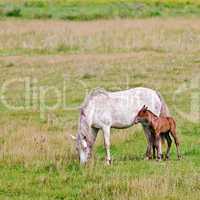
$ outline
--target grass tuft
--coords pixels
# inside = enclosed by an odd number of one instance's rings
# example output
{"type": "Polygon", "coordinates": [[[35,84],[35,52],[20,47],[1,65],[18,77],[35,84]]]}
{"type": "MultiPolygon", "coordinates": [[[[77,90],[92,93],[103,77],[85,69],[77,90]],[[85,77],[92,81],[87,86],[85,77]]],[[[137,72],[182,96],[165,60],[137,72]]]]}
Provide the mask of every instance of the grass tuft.
{"type": "Polygon", "coordinates": [[[20,17],[21,15],[21,9],[20,8],[15,6],[10,5],[4,9],[3,12],[5,16],[10,17],[20,17]]]}

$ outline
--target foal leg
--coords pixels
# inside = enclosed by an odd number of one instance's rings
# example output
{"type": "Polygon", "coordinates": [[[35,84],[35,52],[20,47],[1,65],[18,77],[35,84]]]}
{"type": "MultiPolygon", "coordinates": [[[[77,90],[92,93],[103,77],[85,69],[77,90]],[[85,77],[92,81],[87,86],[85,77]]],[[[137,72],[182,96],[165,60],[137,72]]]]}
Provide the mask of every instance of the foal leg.
{"type": "Polygon", "coordinates": [[[152,151],[151,153],[152,149],[152,146],[153,144],[151,132],[147,126],[143,126],[143,127],[147,141],[148,145],[147,143],[146,155],[145,153],[146,157],[146,159],[151,159],[152,157],[152,151]]]}
{"type": "Polygon", "coordinates": [[[156,159],[156,144],[155,135],[154,134],[150,134],[152,135],[152,143],[153,155],[153,159],[156,159]]]}
{"type": "Polygon", "coordinates": [[[176,134],[176,131],[174,130],[172,130],[170,131],[172,136],[174,139],[176,147],[177,152],[177,156],[179,160],[180,158],[179,145],[180,144],[176,134]]]}
{"type": "Polygon", "coordinates": [[[156,157],[156,145],[154,144],[155,142],[153,144],[153,159],[157,158],[156,157]]]}
{"type": "Polygon", "coordinates": [[[171,129],[170,127],[170,132],[172,136],[174,139],[176,146],[177,154],[178,160],[180,158],[179,147],[179,142],[176,132],[176,126],[175,122],[171,117],[169,120],[170,125],[171,129]]]}
{"type": "Polygon", "coordinates": [[[166,159],[169,159],[170,157],[170,153],[169,155],[170,151],[170,150],[172,142],[171,138],[168,132],[167,134],[166,132],[165,137],[167,141],[167,146],[168,144],[166,155],[166,159]]]}
{"type": "Polygon", "coordinates": [[[110,147],[110,127],[108,126],[109,127],[104,127],[103,130],[104,140],[104,144],[106,152],[106,164],[110,165],[111,163],[110,147]]]}
{"type": "Polygon", "coordinates": [[[156,134],[155,143],[156,143],[157,155],[157,160],[160,161],[162,156],[161,143],[161,139],[159,134],[156,134]]]}

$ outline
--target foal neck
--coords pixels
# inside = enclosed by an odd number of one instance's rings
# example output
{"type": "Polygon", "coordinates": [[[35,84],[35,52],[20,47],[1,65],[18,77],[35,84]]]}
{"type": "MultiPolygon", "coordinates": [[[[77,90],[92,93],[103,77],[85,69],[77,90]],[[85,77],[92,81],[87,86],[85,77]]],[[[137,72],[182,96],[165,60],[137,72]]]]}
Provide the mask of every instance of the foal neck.
{"type": "Polygon", "coordinates": [[[158,119],[158,118],[154,113],[149,110],[147,110],[149,118],[150,121],[158,119]]]}

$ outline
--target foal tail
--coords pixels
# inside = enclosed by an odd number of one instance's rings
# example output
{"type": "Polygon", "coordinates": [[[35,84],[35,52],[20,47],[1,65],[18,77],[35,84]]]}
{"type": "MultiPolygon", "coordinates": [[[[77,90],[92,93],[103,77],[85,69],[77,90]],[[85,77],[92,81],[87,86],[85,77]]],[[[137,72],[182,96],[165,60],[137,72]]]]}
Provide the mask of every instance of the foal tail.
{"type": "Polygon", "coordinates": [[[171,135],[174,139],[176,146],[178,159],[179,157],[180,159],[179,148],[180,143],[176,133],[176,124],[174,119],[170,117],[168,117],[168,120],[170,124],[170,131],[171,135]]]}
{"type": "Polygon", "coordinates": [[[175,141],[175,143],[179,145],[179,141],[177,137],[176,130],[176,123],[174,119],[170,117],[168,117],[168,119],[170,126],[170,132],[175,141]]]}

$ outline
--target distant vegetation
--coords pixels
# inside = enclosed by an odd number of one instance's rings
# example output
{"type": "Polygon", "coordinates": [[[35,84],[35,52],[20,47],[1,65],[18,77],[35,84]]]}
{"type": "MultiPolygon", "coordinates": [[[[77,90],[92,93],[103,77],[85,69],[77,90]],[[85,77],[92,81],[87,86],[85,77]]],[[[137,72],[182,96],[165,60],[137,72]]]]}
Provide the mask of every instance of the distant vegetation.
{"type": "Polygon", "coordinates": [[[149,0],[151,1],[143,0],[123,0],[119,1],[115,0],[107,0],[109,1],[101,0],[86,0],[82,1],[78,0],[73,1],[69,0],[55,1],[34,0],[29,1],[27,0],[23,1],[15,0],[7,1],[3,0],[4,1],[0,1],[0,20],[9,17],[18,17],[28,19],[47,19],[51,18],[55,19],[72,20],[93,20],[98,19],[121,18],[142,18],[158,16],[166,17],[169,16],[200,16],[200,1],[189,0],[185,1],[177,0],[174,1],[170,0],[163,1],[159,0],[149,0]]]}

